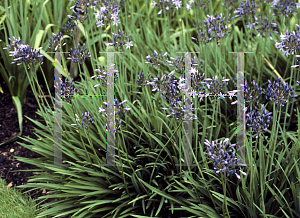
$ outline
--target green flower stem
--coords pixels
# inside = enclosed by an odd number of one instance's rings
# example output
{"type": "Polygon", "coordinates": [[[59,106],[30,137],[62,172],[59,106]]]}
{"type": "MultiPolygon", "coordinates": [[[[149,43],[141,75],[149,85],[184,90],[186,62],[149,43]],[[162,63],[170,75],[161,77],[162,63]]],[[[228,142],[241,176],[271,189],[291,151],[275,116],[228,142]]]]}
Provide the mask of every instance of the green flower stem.
{"type": "Polygon", "coordinates": [[[152,179],[155,168],[158,160],[163,150],[169,142],[173,136],[177,131],[181,125],[183,121],[183,118],[180,123],[174,132],[165,145],[164,145],[159,154],[154,165],[150,178],[149,183],[149,185],[152,179]]]}
{"type": "Polygon", "coordinates": [[[226,196],[226,179],[225,172],[223,173],[221,173],[222,181],[223,191],[224,195],[224,199],[222,207],[223,214],[224,218],[225,218],[225,214],[224,207],[226,208],[226,212],[228,216],[228,218],[230,218],[230,216],[228,210],[226,196]]]}

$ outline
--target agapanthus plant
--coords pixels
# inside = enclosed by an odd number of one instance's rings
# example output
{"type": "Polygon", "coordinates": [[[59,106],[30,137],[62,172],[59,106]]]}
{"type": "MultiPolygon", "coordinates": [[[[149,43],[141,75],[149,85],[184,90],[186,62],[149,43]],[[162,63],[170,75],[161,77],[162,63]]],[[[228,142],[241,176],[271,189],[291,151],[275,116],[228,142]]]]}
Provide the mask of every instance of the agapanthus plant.
{"type": "Polygon", "coordinates": [[[156,1],[152,1],[151,4],[152,7],[156,6],[159,12],[157,13],[161,15],[163,10],[170,11],[175,8],[178,10],[178,8],[184,7],[183,6],[182,1],[180,0],[160,0],[158,4],[156,1]]]}
{"type": "Polygon", "coordinates": [[[237,8],[233,13],[237,15],[233,18],[237,18],[242,19],[244,18],[248,19],[252,17],[256,14],[257,10],[259,7],[259,6],[256,1],[252,1],[246,0],[245,2],[241,1],[240,4],[240,8],[237,8]]]}
{"type": "MultiPolygon", "coordinates": [[[[270,19],[267,17],[265,17],[264,21],[261,17],[261,13],[259,16],[259,22],[258,19],[255,15],[254,17],[255,21],[252,25],[252,27],[258,32],[257,35],[254,31],[254,35],[258,37],[259,36],[265,37],[264,33],[265,34],[267,34],[269,31],[269,37],[272,41],[272,36],[271,31],[278,34],[278,33],[275,29],[273,30],[272,31],[271,27],[275,28],[278,25],[275,23],[273,23],[273,19],[272,18],[270,19]]],[[[249,28],[248,24],[247,27],[249,28]]],[[[251,27],[250,28],[251,30],[251,27]]]]}
{"type": "MultiPolygon", "coordinates": [[[[65,78],[65,82],[64,83],[60,77],[59,79],[60,83],[56,82],[54,85],[55,89],[56,88],[60,86],[61,86],[61,93],[59,94],[63,101],[65,101],[69,102],[71,99],[70,97],[74,95],[74,93],[79,93],[79,90],[75,90],[77,89],[74,86],[74,82],[73,84],[74,79],[72,77],[72,81],[69,83],[67,78],[65,78]]],[[[55,101],[55,98],[54,99],[55,101]]]]}
{"type": "Polygon", "coordinates": [[[111,43],[105,43],[107,47],[107,49],[110,45],[116,47],[118,49],[119,47],[122,48],[122,52],[123,51],[123,47],[125,44],[126,48],[127,49],[131,47],[129,46],[133,46],[131,42],[131,35],[130,33],[127,37],[126,32],[125,35],[123,30],[122,33],[120,29],[119,28],[118,33],[112,33],[114,32],[110,33],[113,35],[113,40],[112,38],[111,43]],[[125,40],[126,38],[128,41],[127,43],[125,40]]]}
{"type": "MultiPolygon", "coordinates": [[[[103,66],[102,66],[95,70],[96,71],[98,71],[97,75],[92,76],[91,79],[93,79],[97,77],[98,81],[100,79],[105,82],[105,84],[101,83],[94,86],[95,87],[97,87],[101,85],[101,86],[105,87],[110,84],[108,82],[107,84],[108,75],[108,71],[104,70],[105,68],[104,64],[103,66]],[[102,73],[103,75],[100,74],[102,73]]],[[[115,69],[114,70],[114,82],[116,82],[118,78],[118,73],[116,72],[120,72],[115,69]]],[[[114,63],[113,67],[115,65],[114,63]]]]}

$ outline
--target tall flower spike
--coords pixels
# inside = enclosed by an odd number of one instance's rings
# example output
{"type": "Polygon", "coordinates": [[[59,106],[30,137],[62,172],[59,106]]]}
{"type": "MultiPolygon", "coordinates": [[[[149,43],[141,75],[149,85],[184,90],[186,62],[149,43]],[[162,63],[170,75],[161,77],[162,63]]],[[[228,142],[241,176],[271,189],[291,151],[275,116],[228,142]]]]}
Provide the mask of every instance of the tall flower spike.
{"type": "Polygon", "coordinates": [[[72,62],[78,63],[82,63],[85,59],[87,57],[91,57],[91,56],[88,51],[88,55],[87,53],[87,46],[84,51],[85,42],[83,45],[81,49],[80,48],[80,43],[78,43],[78,47],[75,47],[74,50],[71,48],[71,51],[68,58],[66,59],[71,59],[72,62]]]}
{"type": "MultiPolygon", "coordinates": [[[[246,173],[241,170],[240,171],[240,167],[237,163],[241,160],[235,157],[235,152],[231,148],[235,146],[235,144],[228,143],[229,139],[230,138],[226,138],[223,142],[222,139],[218,144],[218,140],[214,141],[211,144],[206,138],[204,143],[207,147],[208,153],[208,157],[212,159],[214,162],[213,164],[215,173],[222,173],[226,174],[227,178],[230,175],[235,174],[238,179],[241,177],[237,174],[237,170],[241,172],[243,175],[247,175],[246,173]]],[[[205,157],[207,157],[206,153],[204,152],[203,152],[205,157]]]]}
{"type": "Polygon", "coordinates": [[[48,48],[50,49],[54,49],[55,53],[57,50],[57,49],[65,45],[66,44],[65,42],[62,46],[60,41],[62,40],[63,36],[61,32],[58,34],[56,34],[52,33],[52,37],[50,37],[49,44],[50,44],[48,48]]]}
{"type": "Polygon", "coordinates": [[[260,138],[260,133],[267,131],[268,126],[269,128],[270,121],[272,121],[273,117],[271,116],[272,112],[266,112],[266,111],[263,104],[261,110],[262,111],[258,111],[256,105],[254,110],[253,111],[251,106],[250,109],[250,110],[246,115],[246,121],[251,124],[247,124],[247,127],[252,127],[254,131],[255,132],[251,132],[252,135],[257,134],[255,137],[256,138],[260,138]]]}
{"type": "Polygon", "coordinates": [[[278,80],[276,83],[274,80],[273,85],[269,79],[268,82],[269,82],[267,90],[265,92],[266,96],[266,100],[268,100],[275,103],[275,105],[279,107],[280,106],[284,107],[286,102],[288,102],[289,98],[293,98],[297,97],[297,95],[293,95],[294,91],[292,90],[292,86],[288,87],[288,85],[283,83],[283,81],[278,76],[278,80]]]}

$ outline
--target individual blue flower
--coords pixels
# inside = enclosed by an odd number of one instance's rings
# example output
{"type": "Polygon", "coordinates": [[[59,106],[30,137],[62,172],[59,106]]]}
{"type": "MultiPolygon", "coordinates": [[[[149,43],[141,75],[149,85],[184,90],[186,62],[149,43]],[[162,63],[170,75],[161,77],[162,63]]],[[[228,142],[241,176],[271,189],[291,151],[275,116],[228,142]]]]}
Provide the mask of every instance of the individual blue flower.
{"type": "MultiPolygon", "coordinates": [[[[213,143],[209,142],[206,138],[204,143],[207,147],[208,153],[208,157],[212,159],[214,161],[213,164],[215,173],[219,174],[220,173],[226,174],[227,178],[230,175],[235,174],[235,175],[239,180],[241,176],[237,174],[237,171],[241,172],[243,175],[247,175],[246,173],[241,170],[240,169],[240,165],[237,163],[241,160],[235,157],[235,151],[231,149],[236,145],[229,142],[229,138],[226,138],[223,142],[222,139],[219,143],[218,140],[211,142],[213,143]]],[[[205,157],[207,157],[207,153],[203,152],[205,157]]]]}

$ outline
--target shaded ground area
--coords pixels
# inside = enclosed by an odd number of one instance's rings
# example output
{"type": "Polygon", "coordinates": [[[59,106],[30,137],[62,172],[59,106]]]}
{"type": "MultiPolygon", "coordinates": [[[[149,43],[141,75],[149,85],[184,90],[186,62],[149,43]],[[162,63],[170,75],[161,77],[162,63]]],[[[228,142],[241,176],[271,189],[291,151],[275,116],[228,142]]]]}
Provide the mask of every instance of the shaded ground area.
{"type": "MultiPolygon", "coordinates": [[[[38,158],[43,156],[22,146],[17,143],[18,142],[29,144],[29,143],[19,138],[17,141],[0,147],[0,173],[1,179],[5,180],[9,187],[13,187],[26,184],[29,177],[34,176],[33,172],[10,172],[16,170],[36,169],[36,166],[17,161],[14,156],[29,158],[38,158]],[[11,148],[15,151],[10,152],[11,148]]],[[[1,82],[1,86],[3,90],[3,93],[0,92],[0,143],[1,143],[11,138],[19,133],[19,128],[17,115],[17,111],[14,106],[12,100],[9,90],[5,82],[1,82]]],[[[26,97],[26,103],[22,106],[23,114],[23,132],[21,137],[27,137],[37,139],[33,132],[33,127],[37,127],[29,120],[24,115],[25,115],[34,120],[38,120],[44,124],[46,123],[36,113],[38,105],[30,87],[28,87],[26,97]]],[[[27,193],[34,199],[48,194],[50,190],[45,190],[37,191],[35,190],[27,193]]],[[[41,86],[49,105],[51,101],[46,87],[41,86]]],[[[58,199],[48,199],[43,202],[51,202],[58,199]]],[[[54,96],[54,88],[50,89],[52,96],[54,96]]],[[[31,188],[22,189],[22,193],[31,189],[31,188]]]]}

